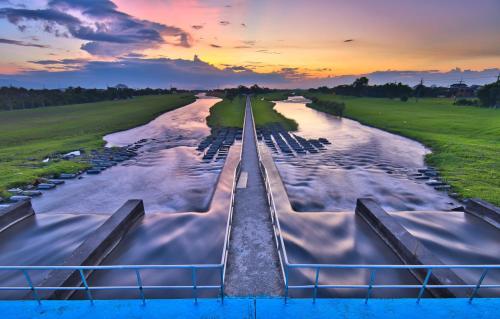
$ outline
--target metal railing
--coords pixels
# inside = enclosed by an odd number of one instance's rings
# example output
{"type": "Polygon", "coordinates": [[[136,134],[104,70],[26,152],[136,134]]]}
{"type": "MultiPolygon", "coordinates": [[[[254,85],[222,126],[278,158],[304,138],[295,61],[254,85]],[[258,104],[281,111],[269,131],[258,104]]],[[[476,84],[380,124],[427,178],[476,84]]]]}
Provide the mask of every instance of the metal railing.
{"type": "Polygon", "coordinates": [[[0,272],[10,271],[13,272],[20,272],[26,280],[27,286],[0,286],[0,291],[31,291],[33,297],[40,305],[43,299],[40,293],[48,291],[84,291],[87,298],[92,304],[94,302],[93,291],[114,290],[137,290],[139,296],[143,303],[146,303],[146,297],[145,290],[192,290],[192,297],[197,304],[199,290],[216,290],[223,303],[224,301],[224,284],[226,267],[232,223],[232,218],[234,207],[234,198],[237,179],[240,173],[241,167],[241,151],[240,158],[234,173],[233,178],[229,210],[225,230],[223,249],[220,263],[214,264],[165,265],[113,265],[91,266],[0,266],[0,272]],[[191,270],[191,283],[188,285],[144,285],[141,270],[191,270]],[[31,273],[37,271],[55,271],[78,272],[81,280],[81,284],[77,286],[58,286],[54,287],[37,285],[32,279],[31,273]],[[136,285],[123,285],[93,286],[89,284],[88,277],[93,271],[112,270],[116,271],[125,270],[135,271],[136,285]],[[220,272],[219,279],[213,285],[200,285],[198,282],[198,274],[200,270],[212,270],[220,272]]]}
{"type": "MultiPolygon", "coordinates": [[[[280,222],[273,195],[272,187],[269,180],[269,175],[267,170],[263,163],[259,146],[257,148],[259,158],[261,173],[264,180],[270,212],[275,242],[278,253],[280,265],[285,285],[285,303],[289,297],[289,290],[298,289],[312,289],[312,301],[315,302],[318,295],[318,290],[323,289],[366,289],[365,302],[370,299],[374,289],[418,289],[418,294],[415,301],[419,303],[427,289],[473,289],[468,297],[470,303],[476,297],[479,290],[484,289],[500,288],[500,284],[483,284],[484,279],[491,270],[496,270],[500,271],[500,265],[373,265],[351,264],[295,264],[289,262],[283,237],[280,222]],[[320,284],[320,273],[322,269],[362,269],[369,270],[370,275],[368,284],[320,284]],[[475,269],[482,270],[477,282],[470,284],[455,285],[443,284],[429,284],[433,271],[440,269],[475,269]],[[376,275],[378,271],[387,269],[398,270],[406,270],[410,272],[419,270],[425,272],[425,277],[421,284],[376,284],[376,275]],[[290,271],[294,269],[314,270],[314,279],[312,284],[296,285],[291,285],[289,275],[290,271]]],[[[256,136],[255,126],[254,124],[254,133],[256,136]]]]}
{"type": "Polygon", "coordinates": [[[196,264],[191,265],[120,265],[98,266],[0,266],[0,271],[20,271],[24,276],[28,285],[26,286],[1,286],[0,291],[31,291],[33,297],[40,305],[43,298],[40,294],[45,291],[84,291],[88,300],[92,303],[94,302],[92,291],[115,290],[136,290],[143,303],[146,302],[145,290],[191,289],[194,301],[197,302],[198,298],[198,290],[207,289],[217,290],[222,300],[224,295],[223,273],[225,268],[224,264],[196,264]],[[144,285],[141,270],[153,270],[191,270],[191,285],[144,285]],[[91,286],[88,281],[87,277],[90,273],[100,270],[127,270],[134,271],[136,276],[136,285],[125,285],[91,286]],[[30,274],[35,271],[70,271],[79,273],[82,284],[75,286],[38,286],[34,283],[30,274]],[[197,277],[199,270],[218,270],[220,273],[220,282],[212,285],[199,285],[197,277]]]}

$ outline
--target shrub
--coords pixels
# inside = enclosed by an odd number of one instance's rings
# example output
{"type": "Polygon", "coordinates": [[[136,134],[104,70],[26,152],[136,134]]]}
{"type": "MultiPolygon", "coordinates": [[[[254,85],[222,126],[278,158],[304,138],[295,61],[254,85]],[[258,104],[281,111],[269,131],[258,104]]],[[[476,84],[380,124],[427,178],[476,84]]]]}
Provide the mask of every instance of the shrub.
{"type": "Polygon", "coordinates": [[[463,99],[458,99],[454,104],[454,105],[461,106],[477,106],[478,104],[477,100],[463,99]]]}
{"type": "Polygon", "coordinates": [[[341,117],[342,116],[345,109],[345,103],[333,101],[325,101],[315,98],[310,100],[314,101],[313,102],[309,104],[308,105],[308,106],[323,112],[327,113],[341,117]]]}

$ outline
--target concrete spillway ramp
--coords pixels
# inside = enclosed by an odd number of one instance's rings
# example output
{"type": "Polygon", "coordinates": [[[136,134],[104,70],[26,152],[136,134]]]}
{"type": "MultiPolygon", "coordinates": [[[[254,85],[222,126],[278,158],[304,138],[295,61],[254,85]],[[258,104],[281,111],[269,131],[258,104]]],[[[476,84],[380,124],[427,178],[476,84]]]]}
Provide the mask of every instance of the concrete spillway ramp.
{"type": "Polygon", "coordinates": [[[235,197],[235,203],[226,277],[226,294],[230,296],[275,296],[283,294],[283,284],[278,255],[273,239],[273,231],[264,183],[260,171],[251,105],[247,97],[245,116],[245,121],[241,170],[244,181],[240,182],[235,197]]]}
{"type": "MultiPolygon", "coordinates": [[[[97,228],[109,217],[102,215],[45,214],[34,215],[19,222],[0,233],[0,265],[10,266],[59,265],[97,228]]],[[[26,279],[20,271],[0,271],[0,286],[27,286],[26,279]]],[[[19,299],[26,294],[21,291],[1,291],[0,299],[19,299]]],[[[47,276],[48,271],[38,271],[30,271],[30,276],[34,284],[38,284],[47,276]]]]}
{"type": "MultiPolygon", "coordinates": [[[[399,223],[385,211],[372,199],[358,199],[356,213],[363,217],[377,233],[398,255],[405,264],[414,265],[443,265],[442,261],[399,223]]],[[[436,269],[432,273],[428,283],[439,285],[464,285],[465,283],[453,270],[447,269],[436,269]]],[[[464,291],[457,290],[447,289],[437,289],[431,290],[432,295],[439,297],[464,297],[468,295],[464,291]]],[[[427,270],[413,270],[412,273],[418,278],[421,283],[425,281],[427,270]]]]}
{"type": "MultiPolygon", "coordinates": [[[[445,264],[454,265],[466,264],[470,265],[481,264],[485,265],[500,264],[500,232],[497,228],[474,215],[458,211],[443,212],[439,211],[408,211],[404,212],[389,212],[389,214],[445,264]]],[[[475,284],[481,276],[483,269],[454,269],[453,271],[468,284],[475,284]]],[[[500,280],[500,270],[490,270],[484,279],[483,284],[498,284],[500,280]]],[[[480,289],[478,295],[484,297],[494,297],[500,295],[500,289],[480,289]]]]}
{"type": "MultiPolygon", "coordinates": [[[[64,266],[86,266],[99,265],[102,260],[115,248],[127,232],[144,214],[144,208],[142,200],[129,200],[98,228],[79,246],[65,260],[62,264],[64,266]]],[[[78,270],[53,270],[47,276],[40,286],[45,287],[74,287],[82,285],[82,279],[78,270]]],[[[73,294],[73,290],[58,290],[51,292],[44,293],[40,296],[44,299],[67,299],[73,294]]]]}
{"type": "MultiPolygon", "coordinates": [[[[260,151],[262,163],[265,168],[276,211],[276,215],[279,220],[289,264],[357,264],[362,265],[385,264],[402,264],[401,260],[370,227],[363,219],[352,212],[325,212],[301,213],[293,211],[284,185],[270,152],[263,146],[260,151]]],[[[321,271],[319,278],[319,284],[329,284],[360,285],[367,284],[370,279],[370,271],[366,269],[326,269],[321,271]]],[[[377,272],[377,284],[416,284],[417,280],[408,270],[390,270],[377,272]]],[[[305,269],[289,268],[289,285],[313,285],[315,278],[315,272],[311,269],[305,269]]],[[[344,289],[322,289],[318,291],[318,297],[353,298],[362,298],[366,297],[366,291],[360,289],[342,288],[344,289]]],[[[291,297],[312,297],[312,289],[297,289],[288,291],[291,297]]],[[[394,291],[382,289],[372,291],[372,296],[376,298],[395,297],[394,291]]],[[[417,289],[397,290],[397,297],[415,297],[418,293],[417,289]]]]}
{"type": "Polygon", "coordinates": [[[466,212],[474,215],[495,227],[500,230],[500,208],[493,205],[489,203],[479,199],[468,199],[466,205],[465,210],[466,212]]]}
{"type": "MultiPolygon", "coordinates": [[[[241,153],[241,144],[237,143],[231,147],[217,182],[208,211],[201,212],[182,212],[148,213],[129,231],[127,235],[120,243],[103,261],[101,265],[178,265],[201,264],[220,264],[224,255],[225,249],[224,245],[225,233],[232,205],[232,196],[236,183],[235,176],[237,176],[241,153]]],[[[144,285],[192,285],[192,269],[177,269],[153,270],[143,269],[141,273],[144,285]]],[[[88,279],[89,284],[94,286],[127,285],[137,285],[137,279],[134,271],[123,270],[113,271],[104,270],[94,272],[88,279]]],[[[193,296],[192,290],[182,289],[171,289],[167,290],[156,289],[144,291],[146,298],[189,298],[193,296]]],[[[106,291],[93,291],[93,297],[99,299],[138,298],[137,290],[106,291]]],[[[218,285],[220,281],[220,269],[215,269],[197,271],[197,285],[218,285]]],[[[219,290],[206,290],[198,289],[198,297],[218,297],[219,290]]],[[[72,297],[76,299],[86,299],[85,293],[78,292],[72,297]]]]}
{"type": "Polygon", "coordinates": [[[35,214],[30,201],[22,201],[12,205],[6,209],[0,209],[0,232],[29,217],[35,214]]]}

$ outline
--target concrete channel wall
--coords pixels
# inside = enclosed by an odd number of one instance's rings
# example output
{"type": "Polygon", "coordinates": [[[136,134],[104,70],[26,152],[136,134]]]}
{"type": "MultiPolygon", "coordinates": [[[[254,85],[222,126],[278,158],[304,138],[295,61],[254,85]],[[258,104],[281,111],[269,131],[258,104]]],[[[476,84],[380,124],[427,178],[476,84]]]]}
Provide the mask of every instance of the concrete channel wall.
{"type": "MultiPolygon", "coordinates": [[[[63,262],[62,266],[86,266],[99,265],[102,260],[116,247],[127,232],[144,214],[144,206],[142,200],[129,200],[119,209],[103,224],[90,235],[81,245],[77,247],[69,257],[63,262]]],[[[43,287],[58,287],[67,286],[74,287],[82,285],[82,279],[78,270],[52,270],[40,285],[43,287]]],[[[56,291],[49,291],[39,296],[43,299],[68,299],[75,292],[72,290],[58,290],[56,291]]],[[[24,299],[32,299],[33,297],[30,293],[24,299]]]]}
{"type": "Polygon", "coordinates": [[[4,231],[11,226],[35,214],[30,201],[22,201],[12,205],[7,208],[0,211],[0,232],[4,231]]]}
{"type": "Polygon", "coordinates": [[[499,229],[500,229],[500,209],[494,205],[480,199],[469,199],[466,203],[465,212],[472,214],[490,224],[499,229]]]}
{"type": "MultiPolygon", "coordinates": [[[[393,250],[405,264],[412,265],[443,265],[442,261],[438,258],[391,216],[377,204],[374,200],[365,198],[357,200],[356,213],[366,220],[374,230],[393,250]]],[[[452,270],[446,269],[437,269],[432,271],[432,275],[429,279],[429,284],[444,285],[465,285],[464,281],[455,274],[452,270]]],[[[441,288],[430,290],[431,294],[436,297],[466,297],[464,290],[441,288]]],[[[411,271],[419,281],[423,284],[428,270],[422,269],[411,271]]]]}

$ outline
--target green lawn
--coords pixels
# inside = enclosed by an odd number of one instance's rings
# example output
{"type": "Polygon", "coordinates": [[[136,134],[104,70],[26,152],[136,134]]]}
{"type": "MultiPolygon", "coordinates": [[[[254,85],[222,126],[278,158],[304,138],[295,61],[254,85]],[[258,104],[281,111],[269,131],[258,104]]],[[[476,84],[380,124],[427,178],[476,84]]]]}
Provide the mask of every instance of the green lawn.
{"type": "Polygon", "coordinates": [[[245,97],[238,97],[232,100],[226,99],[219,102],[213,106],[210,110],[210,114],[207,118],[207,125],[213,128],[220,127],[232,127],[241,128],[243,127],[244,113],[245,101],[245,97]]]}
{"type": "Polygon", "coordinates": [[[496,205],[500,205],[500,110],[471,107],[464,107],[454,106],[451,99],[421,99],[418,103],[413,99],[407,102],[387,99],[344,97],[321,94],[313,94],[320,99],[341,101],[346,103],[345,116],[359,121],[366,124],[417,140],[421,142],[432,149],[433,153],[428,155],[426,159],[427,163],[438,168],[444,180],[450,184],[457,193],[466,198],[479,197],[496,205]]]}
{"type": "Polygon", "coordinates": [[[276,97],[277,96],[264,95],[260,95],[252,98],[252,107],[255,123],[257,127],[267,125],[273,123],[279,123],[287,130],[292,131],[296,131],[299,125],[294,120],[286,118],[286,117],[274,110],[275,103],[267,100],[266,98],[276,97]]]}
{"type": "Polygon", "coordinates": [[[106,134],[130,128],[144,124],[165,112],[188,104],[196,100],[192,94],[174,94],[171,95],[138,97],[130,100],[92,103],[0,112],[0,194],[10,187],[31,183],[38,177],[61,172],[75,171],[82,168],[82,164],[66,161],[54,162],[46,164],[41,164],[41,160],[51,153],[72,151],[80,148],[91,149],[100,147],[104,145],[102,138],[106,134]]]}
{"type": "MultiPolygon", "coordinates": [[[[240,128],[243,126],[245,102],[246,102],[246,98],[242,96],[231,100],[225,99],[210,109],[210,114],[207,118],[207,122],[210,127],[236,127],[240,128]]],[[[276,95],[260,95],[252,98],[252,108],[256,125],[257,126],[262,126],[274,123],[281,123],[287,130],[297,130],[297,123],[293,120],[287,118],[274,110],[274,106],[275,104],[263,98],[267,98],[276,97],[276,95]]]]}

